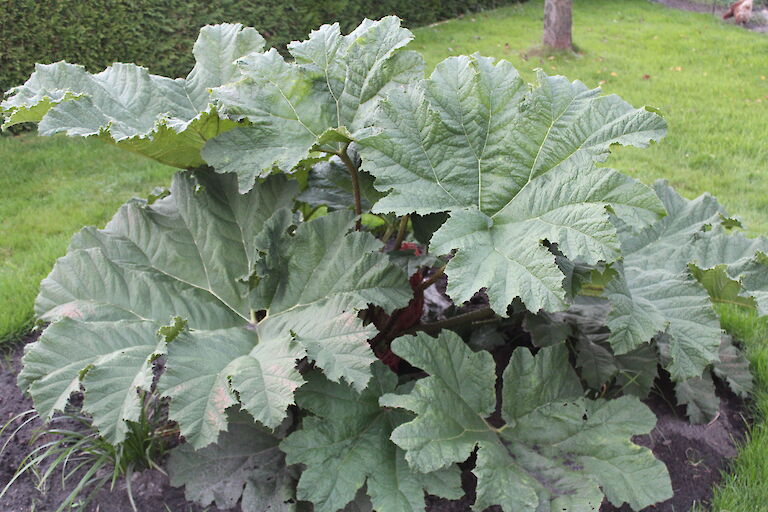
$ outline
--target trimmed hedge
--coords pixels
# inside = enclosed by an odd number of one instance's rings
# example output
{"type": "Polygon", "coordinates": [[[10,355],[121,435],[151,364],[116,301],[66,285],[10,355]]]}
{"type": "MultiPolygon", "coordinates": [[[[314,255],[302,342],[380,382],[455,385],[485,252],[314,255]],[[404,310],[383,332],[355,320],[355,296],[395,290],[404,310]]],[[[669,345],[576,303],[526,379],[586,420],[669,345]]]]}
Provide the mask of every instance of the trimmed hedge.
{"type": "Polygon", "coordinates": [[[4,91],[25,81],[34,69],[35,62],[49,63],[62,60],[85,65],[89,71],[96,72],[116,61],[137,63],[146,66],[154,73],[172,77],[185,76],[193,65],[191,47],[201,26],[225,21],[238,22],[257,28],[272,46],[281,47],[292,40],[304,38],[310,30],[328,22],[339,21],[345,31],[355,26],[365,17],[374,19],[393,13],[404,19],[406,26],[413,27],[475,11],[513,3],[513,0],[210,0],[7,0],[0,2],[0,90],[4,91]]]}

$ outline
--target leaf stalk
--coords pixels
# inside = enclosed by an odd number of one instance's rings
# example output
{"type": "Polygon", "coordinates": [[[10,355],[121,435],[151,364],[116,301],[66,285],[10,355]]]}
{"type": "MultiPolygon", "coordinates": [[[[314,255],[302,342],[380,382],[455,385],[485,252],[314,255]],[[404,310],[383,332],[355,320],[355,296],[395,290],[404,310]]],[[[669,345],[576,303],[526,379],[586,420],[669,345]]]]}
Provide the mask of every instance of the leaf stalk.
{"type": "Polygon", "coordinates": [[[418,287],[419,290],[422,291],[430,286],[434,284],[443,276],[445,271],[446,265],[444,265],[436,270],[429,278],[421,282],[418,287]]]}
{"type": "Polygon", "coordinates": [[[348,154],[349,142],[338,154],[338,155],[347,168],[350,174],[353,190],[355,215],[358,217],[356,221],[355,228],[356,232],[361,230],[361,221],[360,216],[362,215],[361,194],[359,180],[359,170],[358,168],[348,154]]]}
{"type": "Polygon", "coordinates": [[[397,235],[393,249],[394,251],[398,251],[401,247],[406,234],[409,217],[409,215],[407,214],[401,217],[397,235]]]}
{"type": "Polygon", "coordinates": [[[416,326],[408,332],[413,333],[420,331],[428,332],[428,333],[460,326],[489,318],[495,315],[494,311],[489,306],[476,309],[469,312],[442,320],[416,326]]]}

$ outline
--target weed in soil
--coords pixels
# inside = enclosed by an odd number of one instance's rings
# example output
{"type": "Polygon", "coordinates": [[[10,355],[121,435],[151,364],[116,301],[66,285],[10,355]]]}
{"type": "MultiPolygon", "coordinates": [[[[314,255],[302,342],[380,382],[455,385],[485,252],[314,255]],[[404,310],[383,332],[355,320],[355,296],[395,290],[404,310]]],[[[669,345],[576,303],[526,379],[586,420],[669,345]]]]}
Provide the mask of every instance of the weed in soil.
{"type": "Polygon", "coordinates": [[[85,486],[82,492],[71,497],[72,507],[66,510],[113,512],[131,512],[135,509],[144,512],[201,512],[201,508],[187,502],[181,489],[171,487],[164,472],[157,468],[133,469],[138,467],[162,464],[163,456],[158,446],[135,446],[132,454],[118,454],[106,443],[98,443],[88,432],[89,427],[82,425],[73,417],[55,422],[55,429],[44,430],[44,426],[36,414],[28,413],[32,408],[31,400],[23,395],[16,385],[16,376],[21,367],[22,348],[25,343],[33,341],[36,337],[29,337],[18,342],[0,367],[0,420],[4,424],[17,417],[0,435],[0,447],[4,447],[0,456],[0,489],[8,487],[0,500],[0,509],[4,512],[54,512],[64,504],[91,467],[95,468],[89,478],[94,486],[85,486]],[[30,454],[36,452],[38,459],[45,450],[58,447],[55,457],[46,459],[36,474],[31,467],[8,485],[14,478],[18,469],[31,461],[30,454]],[[63,439],[78,443],[91,462],[81,468],[83,454],[71,456],[68,465],[63,467],[64,457],[55,465],[58,456],[67,457],[66,446],[61,443],[63,439]],[[137,460],[144,456],[140,451],[147,456],[143,464],[137,460]],[[123,466],[115,471],[115,461],[123,466]]]}

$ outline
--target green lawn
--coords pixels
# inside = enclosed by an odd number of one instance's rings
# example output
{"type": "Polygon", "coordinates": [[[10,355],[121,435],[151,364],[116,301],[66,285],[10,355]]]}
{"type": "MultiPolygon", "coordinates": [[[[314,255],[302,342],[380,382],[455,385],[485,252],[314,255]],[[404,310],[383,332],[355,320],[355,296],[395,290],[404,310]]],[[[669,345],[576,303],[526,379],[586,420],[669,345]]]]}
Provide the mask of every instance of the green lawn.
{"type": "Polygon", "coordinates": [[[76,140],[63,137],[43,138],[28,135],[19,137],[0,137],[0,342],[16,337],[29,328],[32,320],[32,307],[40,280],[48,274],[55,259],[63,254],[73,233],[84,225],[93,224],[101,225],[110,218],[121,203],[135,195],[144,195],[157,185],[169,182],[171,169],[95,140],[76,140]]]}
{"type": "MultiPolygon", "coordinates": [[[[535,1],[418,29],[412,48],[422,52],[432,67],[446,56],[476,52],[510,60],[529,81],[534,79],[534,68],[543,68],[548,74],[562,74],[620,95],[635,105],[647,104],[660,109],[670,125],[667,139],[645,150],[619,148],[609,164],[647,182],[664,177],[690,198],[709,190],[733,212],[743,218],[750,233],[768,233],[768,145],[766,128],[768,117],[768,36],[722,23],[708,15],[672,10],[645,0],[578,0],[574,6],[574,37],[581,53],[575,56],[562,54],[542,56],[535,49],[541,37],[543,0],[535,1]]],[[[0,341],[14,337],[29,327],[37,286],[58,256],[64,253],[70,235],[85,224],[102,225],[123,201],[169,182],[171,170],[99,142],[25,136],[0,138],[0,249],[0,341]]],[[[759,421],[747,445],[717,496],[713,511],[746,511],[768,498],[768,427],[759,421]]],[[[747,343],[760,385],[755,406],[760,419],[768,413],[768,348],[763,342],[768,332],[768,322],[741,311],[725,310],[723,325],[747,343]]]]}

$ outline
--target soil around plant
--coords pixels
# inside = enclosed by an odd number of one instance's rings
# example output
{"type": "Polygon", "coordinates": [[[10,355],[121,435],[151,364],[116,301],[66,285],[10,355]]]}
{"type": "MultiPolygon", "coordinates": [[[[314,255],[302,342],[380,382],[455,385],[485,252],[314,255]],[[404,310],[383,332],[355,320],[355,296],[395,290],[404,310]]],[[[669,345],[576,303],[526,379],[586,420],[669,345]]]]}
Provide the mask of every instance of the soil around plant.
{"type": "MultiPolygon", "coordinates": [[[[185,499],[183,489],[171,487],[167,476],[155,469],[135,473],[130,483],[137,510],[141,512],[203,512],[202,508],[190,503],[185,499]]],[[[36,480],[32,474],[26,473],[14,482],[0,502],[0,512],[55,512],[72,490],[75,482],[69,480],[66,488],[62,488],[60,474],[51,479],[47,492],[42,492],[36,488],[36,480]]],[[[8,354],[4,361],[0,361],[0,427],[18,414],[32,409],[32,401],[23,395],[16,384],[16,377],[20,369],[24,345],[35,340],[37,336],[29,336],[18,343],[8,354]]],[[[29,443],[36,430],[42,428],[42,422],[38,418],[22,428],[9,440],[19,422],[7,429],[0,437],[0,447],[10,441],[0,456],[0,491],[12,479],[17,468],[33,447],[29,443]]],[[[133,512],[126,489],[128,483],[123,479],[119,479],[111,491],[107,488],[98,493],[86,510],[90,512],[133,512]]],[[[210,507],[206,511],[214,512],[210,507]]]]}
{"type": "MultiPolygon", "coordinates": [[[[669,468],[675,494],[672,499],[648,508],[643,512],[677,512],[690,510],[694,503],[705,503],[711,498],[713,486],[720,480],[721,471],[727,471],[729,460],[737,454],[737,444],[743,439],[747,426],[745,403],[722,386],[717,390],[721,398],[720,414],[708,425],[690,425],[685,418],[684,410],[673,405],[669,397],[654,395],[645,402],[659,417],[656,428],[648,435],[635,437],[635,443],[650,448],[669,468]]],[[[183,489],[171,487],[166,475],[156,470],[147,470],[133,475],[131,486],[138,510],[142,512],[203,512],[201,508],[185,500],[183,489]]],[[[52,479],[52,484],[45,494],[36,489],[34,477],[28,474],[18,479],[0,501],[0,509],[4,512],[54,512],[71,490],[71,485],[66,489],[61,488],[59,479],[52,479]]],[[[23,395],[16,384],[16,375],[20,369],[23,345],[36,339],[31,336],[18,343],[0,367],[0,420],[4,424],[16,415],[32,408],[31,400],[23,395]]],[[[12,477],[17,467],[32,448],[29,441],[35,430],[41,428],[41,422],[37,420],[20,429],[0,456],[0,490],[12,477]]],[[[467,494],[463,499],[451,501],[431,496],[427,496],[427,512],[469,512],[474,497],[475,477],[470,473],[473,463],[471,459],[462,465],[462,482],[467,494]]],[[[107,489],[100,491],[86,511],[90,512],[133,512],[126,491],[126,480],[120,479],[112,490],[107,489]]],[[[617,508],[605,502],[599,512],[631,512],[628,507],[617,508]]],[[[8,429],[0,438],[0,447],[4,444],[14,429],[8,429]]],[[[500,508],[492,507],[486,512],[500,512],[500,508]]],[[[205,511],[212,512],[220,510],[209,506],[205,511]]]]}
{"type": "MultiPolygon", "coordinates": [[[[654,395],[644,401],[658,417],[657,425],[649,435],[637,436],[634,440],[637,444],[650,448],[656,457],[665,463],[670,473],[674,495],[671,499],[647,508],[642,512],[678,512],[691,510],[694,504],[708,504],[712,497],[713,489],[720,481],[722,472],[728,470],[730,460],[737,455],[737,445],[744,440],[748,424],[745,402],[723,386],[718,385],[718,394],[721,398],[720,411],[714,420],[708,424],[692,425],[687,421],[683,407],[675,406],[670,392],[664,396],[654,395]]],[[[605,503],[599,512],[632,512],[630,507],[617,508],[605,503]]]]}
{"type": "MultiPolygon", "coordinates": [[[[708,4],[686,0],[651,0],[654,2],[662,4],[668,7],[687,11],[703,13],[710,13],[722,20],[722,16],[726,11],[728,6],[716,5],[713,12],[712,3],[708,4]]],[[[751,20],[743,28],[762,33],[768,33],[768,8],[755,6],[751,20]]],[[[723,20],[724,23],[736,23],[732,20],[728,21],[723,20]]]]}

